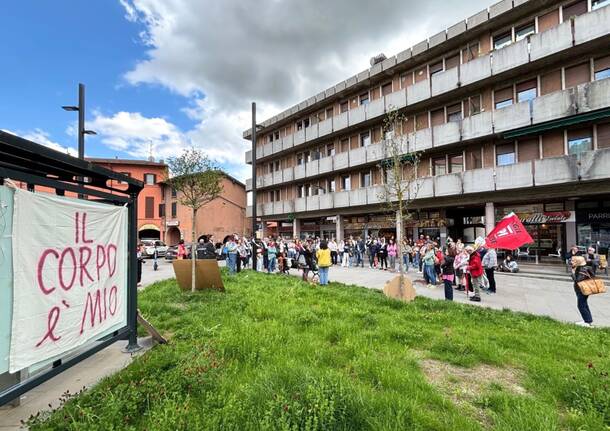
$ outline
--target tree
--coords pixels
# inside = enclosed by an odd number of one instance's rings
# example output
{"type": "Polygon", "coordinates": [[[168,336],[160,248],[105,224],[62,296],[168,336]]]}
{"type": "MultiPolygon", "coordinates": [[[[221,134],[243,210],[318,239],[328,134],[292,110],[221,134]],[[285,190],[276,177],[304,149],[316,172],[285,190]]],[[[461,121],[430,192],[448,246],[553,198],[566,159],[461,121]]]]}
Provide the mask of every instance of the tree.
{"type": "Polygon", "coordinates": [[[199,150],[192,148],[183,151],[182,155],[168,159],[169,175],[165,182],[176,191],[179,203],[191,209],[192,223],[191,239],[192,243],[191,257],[192,265],[192,291],[195,292],[196,282],[195,260],[196,256],[196,216],[199,209],[219,196],[223,189],[221,181],[223,174],[213,162],[199,150]]]}
{"type": "Polygon", "coordinates": [[[403,293],[404,271],[402,256],[402,248],[404,225],[412,216],[409,207],[417,195],[420,183],[417,178],[417,171],[420,159],[419,153],[411,150],[407,134],[405,131],[406,117],[395,109],[391,109],[387,114],[383,122],[384,139],[383,144],[383,158],[379,165],[383,180],[383,188],[379,197],[387,208],[396,218],[396,242],[399,265],[400,281],[399,279],[401,298],[403,293]]]}

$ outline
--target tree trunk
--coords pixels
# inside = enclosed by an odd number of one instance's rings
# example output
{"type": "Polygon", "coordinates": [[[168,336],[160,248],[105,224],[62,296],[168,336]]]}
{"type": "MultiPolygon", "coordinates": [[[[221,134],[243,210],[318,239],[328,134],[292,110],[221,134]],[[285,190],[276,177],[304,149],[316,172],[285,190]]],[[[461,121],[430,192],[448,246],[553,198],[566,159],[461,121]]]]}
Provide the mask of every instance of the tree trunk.
{"type": "Polygon", "coordinates": [[[403,229],[403,217],[402,200],[399,203],[399,208],[396,214],[396,227],[397,233],[396,238],[397,256],[399,263],[399,271],[400,285],[399,290],[402,299],[403,296],[404,272],[403,258],[402,253],[403,229]]]}
{"type": "Polygon", "coordinates": [[[191,244],[191,249],[192,247],[191,256],[191,263],[192,287],[191,285],[192,292],[196,292],[196,238],[195,240],[196,232],[196,209],[192,207],[192,221],[191,244]]]}

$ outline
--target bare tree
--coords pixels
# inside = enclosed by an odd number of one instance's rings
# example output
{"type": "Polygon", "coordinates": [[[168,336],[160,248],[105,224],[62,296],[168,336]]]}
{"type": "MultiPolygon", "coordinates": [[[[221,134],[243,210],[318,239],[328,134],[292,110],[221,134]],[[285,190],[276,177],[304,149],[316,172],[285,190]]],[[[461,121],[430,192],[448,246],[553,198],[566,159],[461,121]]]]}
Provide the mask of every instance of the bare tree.
{"type": "Polygon", "coordinates": [[[392,109],[386,115],[383,122],[384,139],[383,144],[383,158],[379,165],[383,180],[383,188],[379,197],[389,211],[395,215],[397,233],[396,237],[397,255],[399,263],[400,283],[400,293],[403,294],[404,268],[402,254],[402,249],[404,225],[412,216],[409,208],[412,202],[416,198],[419,188],[419,182],[417,178],[417,171],[420,159],[419,153],[412,150],[405,128],[407,118],[396,110],[392,109]]]}
{"type": "Polygon", "coordinates": [[[199,209],[219,196],[223,189],[221,181],[223,174],[213,162],[199,150],[192,148],[183,151],[182,155],[168,160],[169,175],[165,182],[177,192],[179,203],[191,209],[192,221],[191,241],[192,281],[191,291],[196,291],[196,273],[195,269],[196,249],[196,216],[199,209]]]}

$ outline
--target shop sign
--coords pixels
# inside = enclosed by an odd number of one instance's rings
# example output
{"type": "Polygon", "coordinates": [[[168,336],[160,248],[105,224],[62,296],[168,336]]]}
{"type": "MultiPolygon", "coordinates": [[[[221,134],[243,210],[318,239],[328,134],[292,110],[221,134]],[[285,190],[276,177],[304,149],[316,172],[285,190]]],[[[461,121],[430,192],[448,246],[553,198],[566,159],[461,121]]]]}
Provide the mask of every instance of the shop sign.
{"type": "Polygon", "coordinates": [[[176,227],[180,225],[180,221],[178,220],[169,220],[171,221],[167,221],[166,224],[167,227],[176,227]]]}
{"type": "Polygon", "coordinates": [[[542,212],[526,214],[517,214],[522,222],[522,223],[527,224],[553,224],[569,222],[575,220],[574,211],[558,211],[556,212],[542,212]]]}
{"type": "Polygon", "coordinates": [[[432,218],[428,219],[412,220],[406,222],[405,225],[408,227],[432,228],[446,227],[448,224],[447,219],[441,218],[435,218],[433,219],[432,218]]]}
{"type": "Polygon", "coordinates": [[[581,223],[593,223],[606,222],[610,222],[610,210],[588,210],[584,211],[577,211],[577,221],[581,223]]]}

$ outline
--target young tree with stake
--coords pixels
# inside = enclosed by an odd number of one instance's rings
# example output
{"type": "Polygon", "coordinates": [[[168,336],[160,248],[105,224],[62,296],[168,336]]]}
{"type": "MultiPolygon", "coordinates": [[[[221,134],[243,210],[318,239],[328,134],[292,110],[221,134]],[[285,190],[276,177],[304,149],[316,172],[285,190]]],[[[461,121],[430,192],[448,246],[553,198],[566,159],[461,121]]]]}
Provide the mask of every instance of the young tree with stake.
{"type": "Polygon", "coordinates": [[[201,151],[194,148],[184,150],[180,156],[168,159],[169,175],[165,182],[177,192],[179,203],[191,209],[192,223],[191,239],[192,281],[191,291],[196,291],[196,272],[195,268],[196,250],[196,216],[199,209],[208,203],[219,197],[223,190],[221,182],[223,174],[215,164],[201,151]]]}
{"type": "Polygon", "coordinates": [[[401,298],[403,294],[404,268],[402,256],[403,228],[405,222],[411,218],[411,214],[408,210],[412,202],[416,198],[420,184],[417,178],[417,171],[420,159],[419,154],[414,151],[414,143],[409,143],[408,136],[405,131],[406,117],[394,108],[386,116],[383,123],[384,138],[383,147],[383,158],[379,165],[383,180],[383,188],[379,197],[387,208],[396,218],[396,237],[397,253],[399,264],[399,282],[401,298]]]}

